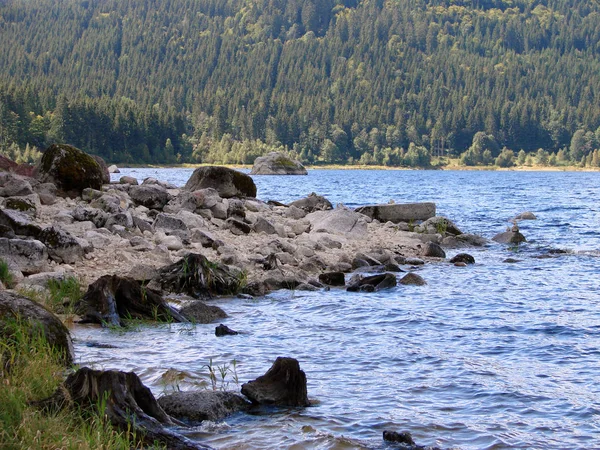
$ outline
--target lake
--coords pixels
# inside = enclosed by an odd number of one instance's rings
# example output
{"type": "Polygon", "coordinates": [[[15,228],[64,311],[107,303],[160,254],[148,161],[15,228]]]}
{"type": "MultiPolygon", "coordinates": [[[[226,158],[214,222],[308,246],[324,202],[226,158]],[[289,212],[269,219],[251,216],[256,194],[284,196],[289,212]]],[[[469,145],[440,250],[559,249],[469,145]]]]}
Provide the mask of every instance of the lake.
{"type": "MultiPolygon", "coordinates": [[[[278,355],[296,357],[307,376],[309,397],[315,404],[308,408],[261,409],[190,429],[185,434],[220,449],[333,449],[388,448],[381,438],[382,430],[410,431],[418,444],[467,449],[537,448],[542,449],[591,448],[600,446],[600,275],[600,173],[534,172],[315,170],[305,177],[255,176],[259,199],[287,202],[314,192],[350,207],[375,203],[434,201],[439,215],[446,215],[464,231],[490,238],[506,229],[514,215],[531,210],[539,219],[519,222],[528,243],[515,248],[492,243],[486,248],[466,250],[476,258],[476,265],[460,268],[444,263],[428,263],[418,271],[429,282],[425,287],[403,286],[371,294],[351,293],[336,289],[317,292],[278,291],[262,298],[213,300],[230,315],[222,322],[243,334],[216,339],[214,325],[143,325],[136,331],[125,332],[81,326],[74,329],[79,364],[135,371],[157,396],[174,389],[210,388],[209,367],[222,369],[214,387],[233,389],[265,372],[278,355]],[[110,343],[114,348],[89,347],[94,342],[110,343]]],[[[142,179],[149,176],[183,186],[193,169],[122,169],[113,179],[127,174],[142,179]]],[[[463,250],[447,250],[449,258],[463,250]]]]}

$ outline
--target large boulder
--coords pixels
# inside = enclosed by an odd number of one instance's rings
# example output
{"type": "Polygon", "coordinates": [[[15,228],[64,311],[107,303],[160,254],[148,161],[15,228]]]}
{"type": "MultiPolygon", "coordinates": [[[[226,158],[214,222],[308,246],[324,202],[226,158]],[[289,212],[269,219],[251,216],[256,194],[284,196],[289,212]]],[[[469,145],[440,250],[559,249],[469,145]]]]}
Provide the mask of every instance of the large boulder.
{"type": "Polygon", "coordinates": [[[392,204],[373,205],[360,207],[356,209],[356,211],[369,217],[385,223],[389,221],[395,223],[403,222],[422,221],[429,219],[435,216],[436,212],[436,204],[428,202],[426,203],[392,204]]]}
{"type": "Polygon", "coordinates": [[[513,226],[513,229],[502,233],[498,234],[491,239],[494,241],[503,244],[513,244],[517,245],[527,241],[524,235],[517,229],[515,230],[513,226]]]}
{"type": "Polygon", "coordinates": [[[110,177],[110,173],[107,165],[103,158],[97,155],[91,155],[94,160],[98,163],[102,172],[103,178],[103,184],[110,184],[111,180],[110,177]]]}
{"type": "Polygon", "coordinates": [[[74,305],[76,313],[81,317],[81,323],[98,323],[104,325],[122,326],[122,319],[140,319],[185,322],[185,318],[167,304],[160,294],[146,287],[139,282],[129,278],[123,278],[116,275],[105,275],[90,285],[85,295],[74,305]]]}
{"type": "Polygon", "coordinates": [[[440,234],[444,237],[449,235],[454,236],[458,236],[463,234],[461,230],[450,220],[443,216],[436,216],[428,219],[421,224],[415,227],[414,231],[418,233],[429,234],[440,234]]]}
{"type": "Polygon", "coordinates": [[[25,213],[15,210],[2,208],[0,211],[0,225],[5,226],[13,230],[15,234],[37,238],[41,232],[43,228],[32,222],[30,217],[25,213]]]}
{"type": "Polygon", "coordinates": [[[68,196],[73,198],[79,196],[85,188],[91,188],[100,190],[104,182],[106,175],[104,171],[93,157],[78,149],[72,146],[64,144],[53,144],[45,150],[39,164],[36,168],[36,178],[43,183],[50,182],[56,185],[60,194],[64,196],[68,196]]]}
{"type": "Polygon", "coordinates": [[[177,419],[196,422],[207,420],[214,421],[220,420],[236,412],[246,410],[251,406],[251,403],[236,393],[225,391],[219,391],[203,390],[201,391],[175,392],[161,397],[158,400],[159,405],[163,408],[166,413],[177,419]]]}
{"type": "Polygon", "coordinates": [[[170,428],[181,424],[173,420],[159,405],[149,388],[144,385],[136,374],[132,372],[127,373],[115,370],[103,371],[84,367],[69,375],[52,396],[36,403],[47,410],[61,410],[65,408],[75,408],[79,410],[92,407],[100,408],[102,404],[102,410],[97,412],[110,421],[112,425],[127,433],[133,433],[143,439],[145,446],[154,448],[157,442],[166,448],[177,450],[205,449],[209,448],[188,439],[174,432],[170,428]]]}
{"type": "Polygon", "coordinates": [[[294,160],[280,152],[271,152],[264,156],[256,158],[252,169],[250,173],[252,175],[307,175],[307,171],[303,165],[298,161],[294,160]]]}
{"type": "Polygon", "coordinates": [[[299,363],[296,359],[287,357],[278,357],[269,370],[263,375],[254,380],[242,385],[241,390],[242,394],[249,398],[255,404],[261,404],[281,406],[310,406],[307,394],[306,375],[300,368],[299,363]]]}
{"type": "Polygon", "coordinates": [[[74,360],[74,352],[70,334],[68,330],[60,320],[51,312],[43,306],[29,299],[17,294],[6,291],[0,291],[0,336],[4,342],[12,336],[15,331],[13,327],[19,325],[19,321],[27,327],[31,333],[41,332],[49,344],[59,352],[61,358],[66,365],[71,365],[74,360]]]}
{"type": "Polygon", "coordinates": [[[0,172],[0,197],[22,196],[31,195],[34,191],[30,182],[32,179],[8,172],[0,172]]]}
{"type": "Polygon", "coordinates": [[[218,193],[221,198],[244,197],[256,197],[256,186],[251,177],[241,172],[221,166],[208,166],[202,167],[195,170],[186,184],[183,189],[189,191],[195,191],[207,188],[214,188],[218,193]]]}
{"type": "Polygon", "coordinates": [[[48,256],[55,261],[61,263],[73,264],[81,260],[84,255],[84,249],[77,239],[67,232],[55,226],[51,226],[42,230],[38,237],[38,239],[48,248],[48,256]]]}

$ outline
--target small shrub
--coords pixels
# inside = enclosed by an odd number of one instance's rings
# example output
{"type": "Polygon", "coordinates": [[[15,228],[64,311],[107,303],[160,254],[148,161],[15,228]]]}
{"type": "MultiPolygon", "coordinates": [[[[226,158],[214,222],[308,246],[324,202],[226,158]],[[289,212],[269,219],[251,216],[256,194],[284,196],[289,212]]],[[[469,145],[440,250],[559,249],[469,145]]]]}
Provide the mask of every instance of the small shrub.
{"type": "Polygon", "coordinates": [[[8,288],[12,288],[13,286],[14,280],[8,264],[4,259],[0,258],[0,281],[8,288]]]}

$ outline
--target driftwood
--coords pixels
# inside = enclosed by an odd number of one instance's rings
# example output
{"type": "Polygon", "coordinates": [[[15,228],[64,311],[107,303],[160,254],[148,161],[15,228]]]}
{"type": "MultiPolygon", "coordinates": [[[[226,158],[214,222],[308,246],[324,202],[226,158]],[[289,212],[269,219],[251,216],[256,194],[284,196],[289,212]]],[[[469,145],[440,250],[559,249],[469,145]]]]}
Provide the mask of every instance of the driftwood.
{"type": "Polygon", "coordinates": [[[75,306],[75,310],[82,318],[81,323],[98,323],[119,326],[123,318],[141,319],[182,322],[188,321],[174,309],[167,304],[160,294],[143,286],[140,282],[129,278],[124,278],[114,275],[108,275],[100,278],[90,285],[85,295],[75,306]]]}
{"type": "Polygon", "coordinates": [[[142,436],[145,443],[151,444],[157,441],[163,443],[170,449],[184,450],[191,449],[195,450],[211,448],[194,442],[167,428],[181,424],[175,421],[162,409],[149,389],[144,385],[136,374],[132,372],[127,373],[115,370],[107,371],[99,371],[84,367],[69,376],[50,398],[35,403],[46,410],[59,410],[74,406],[86,408],[100,408],[100,412],[118,429],[134,431],[142,436]]]}
{"type": "Polygon", "coordinates": [[[176,263],[161,268],[157,280],[163,289],[171,292],[184,293],[196,298],[210,298],[215,295],[233,295],[239,292],[242,287],[245,278],[243,274],[223,264],[211,262],[202,254],[189,253],[176,263]]]}
{"type": "Polygon", "coordinates": [[[241,392],[255,404],[263,404],[281,406],[310,406],[307,394],[306,374],[300,369],[297,359],[286,357],[278,357],[270,369],[263,375],[254,380],[242,385],[241,392]]]}

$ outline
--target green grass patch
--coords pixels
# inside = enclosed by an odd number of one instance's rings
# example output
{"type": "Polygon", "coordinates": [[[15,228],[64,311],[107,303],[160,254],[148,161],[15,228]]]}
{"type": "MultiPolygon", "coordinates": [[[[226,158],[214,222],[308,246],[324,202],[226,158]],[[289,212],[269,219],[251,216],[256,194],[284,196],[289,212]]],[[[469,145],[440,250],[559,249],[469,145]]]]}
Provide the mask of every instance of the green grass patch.
{"type": "Polygon", "coordinates": [[[0,258],[0,280],[4,285],[5,287],[9,288],[9,289],[13,287],[14,281],[13,276],[11,272],[8,264],[4,259],[0,258]]]}

